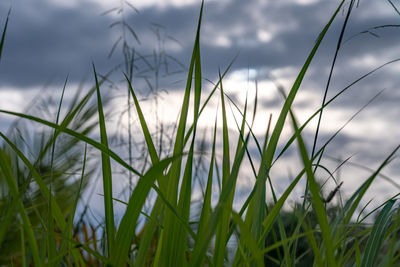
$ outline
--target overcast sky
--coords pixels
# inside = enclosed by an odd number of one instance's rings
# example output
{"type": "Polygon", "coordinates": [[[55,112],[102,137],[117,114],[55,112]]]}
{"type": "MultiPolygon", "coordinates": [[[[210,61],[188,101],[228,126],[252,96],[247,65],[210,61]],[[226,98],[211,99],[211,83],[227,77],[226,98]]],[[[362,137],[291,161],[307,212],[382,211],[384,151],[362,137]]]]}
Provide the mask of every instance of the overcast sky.
{"type": "MultiPolygon", "coordinates": [[[[114,43],[124,34],[120,24],[110,27],[113,23],[123,20],[132,28],[139,40],[134,39],[128,29],[125,33],[126,41],[144,56],[161,50],[170,56],[168,73],[183,71],[160,79],[159,88],[168,90],[172,96],[178,96],[184,86],[185,73],[191,56],[200,6],[200,0],[131,0],[130,5],[118,0],[12,0],[1,0],[0,5],[0,17],[3,26],[8,10],[12,7],[7,35],[0,67],[0,108],[19,109],[26,103],[26,97],[51,81],[53,90],[61,89],[61,83],[69,73],[69,83],[76,84],[85,78],[92,82],[91,61],[95,63],[101,73],[105,73],[122,61],[121,41],[112,56],[108,57],[114,43]],[[102,14],[108,10],[123,7],[123,12],[114,11],[102,14]]],[[[261,123],[265,123],[268,113],[277,111],[281,102],[269,79],[271,75],[288,91],[320,32],[340,2],[333,0],[206,0],[201,35],[201,45],[203,76],[215,82],[219,69],[224,70],[234,57],[238,56],[226,80],[226,92],[243,104],[243,91],[254,89],[254,80],[259,82],[261,111],[259,111],[261,123]]],[[[325,113],[321,140],[325,140],[359,109],[381,90],[386,90],[352,122],[335,141],[328,151],[331,156],[344,158],[356,154],[353,161],[375,168],[400,141],[400,89],[400,63],[394,63],[363,80],[332,104],[325,113]]],[[[400,28],[388,27],[371,30],[375,26],[400,24],[400,16],[395,8],[400,9],[400,0],[360,0],[352,13],[344,37],[345,42],[340,50],[329,94],[331,96],[364,74],[389,61],[400,58],[400,28]],[[371,32],[358,34],[367,30],[371,32]]],[[[320,104],[340,31],[348,8],[347,3],[339,14],[311,65],[300,91],[295,110],[301,121],[308,117],[320,104]]],[[[398,159],[384,172],[400,183],[400,165],[398,159]]],[[[144,80],[137,79],[138,90],[144,94],[150,89],[144,80]]],[[[397,191],[384,182],[377,188],[390,194],[397,191]]],[[[349,180],[343,185],[348,188],[355,188],[353,182],[349,180]]],[[[3,128],[7,121],[1,114],[0,123],[3,128]]],[[[122,70],[115,72],[122,77],[122,70]]],[[[150,77],[150,85],[156,86],[150,77]]],[[[311,130],[305,135],[311,137],[311,130]]]]}

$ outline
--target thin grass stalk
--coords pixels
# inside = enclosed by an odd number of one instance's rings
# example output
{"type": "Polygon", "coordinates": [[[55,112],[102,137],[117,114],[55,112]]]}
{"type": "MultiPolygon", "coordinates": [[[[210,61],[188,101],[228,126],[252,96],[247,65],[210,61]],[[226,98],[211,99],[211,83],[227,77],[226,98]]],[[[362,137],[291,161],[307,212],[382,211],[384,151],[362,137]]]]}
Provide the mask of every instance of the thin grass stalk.
{"type": "Polygon", "coordinates": [[[0,44],[0,63],[1,61],[2,55],[4,43],[5,43],[5,38],[8,25],[8,23],[11,11],[11,8],[10,8],[7,15],[5,24],[3,30],[1,39],[0,44]]]}
{"type": "MultiPolygon", "coordinates": [[[[112,257],[111,253],[113,246],[114,238],[114,216],[112,196],[112,181],[111,166],[110,157],[104,153],[101,153],[102,161],[103,184],[104,196],[104,204],[105,212],[107,244],[107,256],[112,257]]],[[[104,147],[108,148],[108,144],[103,107],[101,98],[99,82],[98,82],[96,70],[93,63],[93,70],[95,79],[97,95],[98,110],[99,118],[100,134],[101,142],[104,147]]]]}
{"type": "MultiPolygon", "coordinates": [[[[51,200],[49,200],[48,203],[48,216],[47,221],[48,219],[47,232],[48,254],[48,258],[51,259],[56,256],[57,253],[56,242],[54,235],[55,228],[54,227],[54,219],[52,215],[51,200]]],[[[50,195],[53,195],[52,191],[53,179],[54,179],[53,174],[53,169],[54,159],[56,140],[56,134],[57,130],[55,129],[54,129],[52,146],[51,150],[50,169],[50,182],[49,187],[50,195]]],[[[56,122],[54,123],[58,124],[59,122],[60,113],[64,96],[65,90],[67,83],[68,79],[68,75],[65,80],[58,108],[56,118],[56,122]]]]}

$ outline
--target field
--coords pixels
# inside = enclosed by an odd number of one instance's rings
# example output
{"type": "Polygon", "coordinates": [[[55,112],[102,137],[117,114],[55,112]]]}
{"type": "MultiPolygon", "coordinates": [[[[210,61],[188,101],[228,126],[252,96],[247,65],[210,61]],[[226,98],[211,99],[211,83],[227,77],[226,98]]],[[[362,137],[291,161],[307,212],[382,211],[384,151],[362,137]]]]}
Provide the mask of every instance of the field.
{"type": "MultiPolygon", "coordinates": [[[[140,145],[142,156],[134,159],[131,154],[127,159],[119,155],[120,147],[113,147],[109,135],[107,107],[110,100],[103,92],[108,75],[100,75],[93,63],[92,70],[93,87],[89,91],[76,93],[66,105],[63,97],[68,83],[68,76],[55,109],[48,113],[56,114],[55,121],[33,113],[34,108],[21,113],[0,108],[0,116],[11,116],[17,119],[8,133],[1,133],[0,160],[0,266],[269,266],[400,266],[399,239],[400,215],[397,203],[397,194],[378,204],[372,211],[364,212],[368,204],[364,198],[383,168],[395,158],[400,145],[389,151],[376,170],[347,198],[339,201],[342,183],[335,180],[333,172],[321,164],[325,149],[340,133],[342,127],[319,148],[317,144],[323,112],[331,103],[354,85],[378,70],[397,61],[393,60],[377,67],[359,78],[331,98],[326,97],[337,56],[340,51],[348,19],[356,2],[343,0],[322,28],[290,90],[276,86],[282,97],[283,103],[275,124],[268,118],[262,140],[256,137],[252,129],[257,110],[257,99],[246,99],[244,107],[240,107],[225,93],[224,80],[231,66],[219,72],[219,77],[210,93],[204,94],[201,58],[201,31],[204,3],[200,6],[198,23],[178,120],[172,127],[173,133],[169,142],[157,140],[164,135],[154,133],[148,118],[142,110],[142,103],[132,80],[134,70],[128,48],[125,52],[125,71],[121,73],[126,87],[129,119],[134,116],[140,126],[141,143],[135,143],[136,135],[129,125],[127,146],[130,152],[134,143],[140,145]],[[292,106],[308,69],[328,31],[340,12],[344,12],[341,31],[332,63],[324,97],[318,110],[301,125],[292,106]],[[290,184],[278,194],[269,171],[288,149],[295,149],[303,169],[294,174],[290,184]],[[100,178],[103,187],[104,217],[95,222],[85,219],[86,208],[81,203],[89,182],[100,178]],[[198,123],[204,111],[213,99],[219,102],[211,137],[208,145],[197,146],[204,141],[198,123]],[[254,186],[238,209],[235,199],[240,189],[237,183],[244,168],[254,176],[254,186]],[[129,176],[128,201],[124,201],[112,190],[120,174],[129,176]],[[324,169],[331,175],[335,186],[327,192],[315,174],[318,169],[324,169]],[[305,184],[303,197],[294,206],[287,205],[288,198],[294,190],[305,184]],[[314,140],[304,139],[303,130],[312,122],[317,122],[314,140]],[[229,130],[227,117],[231,116],[228,107],[233,107],[240,117],[235,117],[236,132],[229,130]],[[285,127],[291,127],[292,135],[282,149],[278,149],[285,127]],[[194,201],[195,187],[198,183],[201,188],[201,201],[194,201]],[[42,131],[42,135],[32,137],[32,126],[42,131]],[[256,154],[250,151],[249,142],[256,143],[256,154]],[[116,205],[124,206],[122,214],[116,211],[116,205]],[[204,172],[197,172],[200,164],[206,167],[204,172]],[[314,141],[310,152],[305,143],[314,141]],[[29,146],[30,138],[34,139],[34,146],[29,146]],[[253,108],[247,108],[253,100],[253,108]]],[[[0,47],[0,64],[7,36],[8,16],[3,29],[0,47]]]]}

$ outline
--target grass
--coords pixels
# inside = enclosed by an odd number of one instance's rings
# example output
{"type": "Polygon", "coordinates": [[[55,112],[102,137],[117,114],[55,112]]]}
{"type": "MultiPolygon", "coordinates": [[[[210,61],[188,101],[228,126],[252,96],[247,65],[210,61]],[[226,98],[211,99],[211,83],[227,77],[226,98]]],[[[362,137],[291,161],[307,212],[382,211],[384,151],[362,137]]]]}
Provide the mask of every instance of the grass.
{"type": "MultiPolygon", "coordinates": [[[[380,172],[395,156],[400,146],[396,147],[364,183],[340,206],[329,205],[340,185],[326,198],[321,197],[321,186],[315,176],[317,167],[326,168],[320,164],[325,148],[339,133],[344,125],[317,151],[314,141],[313,152],[309,153],[302,132],[312,119],[319,117],[315,138],[317,140],[322,113],[327,106],[358,82],[384,66],[399,61],[394,59],[362,76],[327,101],[326,96],[329,86],[330,75],[321,107],[301,126],[297,121],[292,106],[308,69],[328,31],[341,9],[348,8],[334,59],[340,50],[341,41],[354,1],[343,0],[323,28],[288,94],[282,93],[284,102],[275,126],[269,121],[262,147],[252,131],[252,123],[247,122],[248,112],[247,99],[243,110],[233,103],[242,116],[236,123],[238,133],[235,147],[230,146],[234,134],[228,129],[227,104],[231,100],[224,90],[224,78],[231,65],[222,73],[209,95],[202,97],[202,75],[200,43],[203,8],[202,4],[182,103],[171,153],[166,156],[159,152],[132,82],[132,73],[124,73],[129,93],[140,124],[145,146],[151,165],[142,172],[116,153],[109,141],[101,90],[105,77],[98,74],[93,63],[94,87],[83,97],[76,97],[65,116],[60,118],[61,98],[56,122],[26,112],[20,113],[1,109],[0,113],[43,126],[43,144],[35,159],[26,152],[26,137],[22,134],[0,134],[4,142],[0,149],[0,247],[9,246],[9,252],[0,254],[0,265],[71,266],[79,265],[136,266],[373,266],[394,266],[400,263],[398,233],[400,218],[395,195],[366,216],[361,212],[356,220],[356,209],[365,209],[363,198],[380,172]],[[203,179],[203,197],[197,217],[193,222],[195,204],[192,200],[196,166],[199,119],[211,98],[219,98],[222,117],[222,133],[217,132],[219,121],[215,118],[210,151],[201,152],[207,154],[207,174],[203,179]],[[77,219],[77,204],[85,189],[85,180],[94,175],[94,162],[100,162],[95,153],[87,155],[88,147],[101,154],[104,207],[104,225],[99,221],[100,230],[92,229],[92,236],[88,232],[88,224],[81,225],[77,219]],[[279,196],[271,181],[270,170],[281,155],[296,144],[303,168],[279,196]],[[243,205],[238,209],[234,208],[238,179],[246,157],[250,161],[255,180],[254,186],[243,205]],[[113,174],[117,168],[122,168],[138,179],[126,203],[113,196],[113,174]],[[301,180],[306,180],[304,200],[289,211],[283,208],[289,197],[301,180]],[[294,133],[278,155],[277,148],[286,126],[292,126],[294,133]],[[114,209],[117,201],[127,206],[120,221],[116,221],[114,209]],[[259,155],[250,154],[249,140],[256,142],[259,155]],[[222,139],[222,161],[217,156],[217,139],[222,139]],[[75,183],[68,182],[79,169],[81,173],[75,183]],[[99,131],[100,141],[92,137],[95,129],[99,131]],[[145,210],[146,201],[153,201],[150,210],[145,210]],[[50,167],[46,166],[45,155],[50,155],[50,167]],[[72,196],[63,196],[64,191],[72,192],[72,196]],[[66,164],[67,154],[74,160],[66,164]],[[48,207],[48,212],[41,212],[42,207],[48,207]],[[268,189],[273,193],[271,197],[267,195],[268,189]],[[45,129],[53,131],[49,136],[45,129]],[[103,237],[96,237],[100,231],[103,237]]],[[[8,13],[3,31],[0,47],[1,58],[9,17],[8,13]]]]}

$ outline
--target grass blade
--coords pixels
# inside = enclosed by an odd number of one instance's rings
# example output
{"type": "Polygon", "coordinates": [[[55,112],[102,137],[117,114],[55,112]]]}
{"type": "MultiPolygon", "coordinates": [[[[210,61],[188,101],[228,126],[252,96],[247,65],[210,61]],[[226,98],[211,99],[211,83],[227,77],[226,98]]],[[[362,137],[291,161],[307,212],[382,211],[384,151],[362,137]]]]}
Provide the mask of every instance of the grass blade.
{"type": "Polygon", "coordinates": [[[0,43],[0,60],[1,62],[3,48],[5,40],[6,33],[8,25],[9,18],[11,11],[11,7],[8,12],[5,24],[2,35],[0,43]]]}
{"type": "Polygon", "coordinates": [[[32,226],[28,216],[26,212],[21,198],[19,192],[18,187],[16,183],[16,180],[12,172],[9,160],[7,156],[3,150],[0,150],[0,167],[1,173],[5,180],[7,184],[10,191],[12,198],[17,202],[17,206],[22,222],[22,226],[27,236],[26,235],[30,248],[30,252],[32,255],[35,266],[42,266],[42,262],[39,255],[39,251],[38,247],[32,226]]]}
{"type": "MultiPolygon", "coordinates": [[[[107,247],[108,254],[109,258],[113,247],[114,235],[114,216],[112,194],[112,180],[110,156],[102,152],[102,165],[103,181],[104,199],[105,215],[106,225],[107,247]]],[[[93,65],[93,70],[96,84],[97,94],[98,107],[99,121],[101,142],[104,147],[108,148],[108,143],[105,122],[101,97],[99,84],[96,71],[94,64],[93,65]]]]}
{"type": "Polygon", "coordinates": [[[252,257],[255,260],[256,266],[263,267],[264,265],[264,259],[263,254],[259,248],[256,241],[245,223],[242,220],[240,216],[236,213],[232,211],[232,218],[234,222],[238,225],[240,229],[240,233],[241,241],[244,244],[248,247],[251,253],[252,257]]]}
{"type": "MultiPolygon", "coordinates": [[[[215,250],[214,248],[213,264],[216,266],[223,266],[224,262],[226,247],[226,241],[228,236],[230,217],[230,210],[232,206],[235,188],[235,184],[232,184],[232,188],[228,197],[225,208],[222,212],[217,228],[216,233],[215,250]]],[[[221,73],[219,73],[220,84],[221,100],[222,111],[223,127],[223,151],[222,174],[222,191],[227,187],[228,180],[230,176],[230,162],[229,139],[227,121],[226,111],[225,104],[221,73]]]]}
{"type": "MultiPolygon", "coordinates": [[[[185,131],[189,108],[190,95],[192,84],[193,72],[195,75],[195,95],[198,94],[201,87],[201,81],[199,78],[199,73],[201,80],[200,60],[200,32],[204,3],[202,0],[197,28],[195,41],[193,50],[185,88],[184,99],[182,104],[178,126],[174,145],[173,154],[176,157],[183,154],[185,145],[185,131]]],[[[179,249],[175,251],[174,247],[170,245],[172,240],[173,244],[177,238],[176,231],[176,225],[177,221],[173,213],[167,210],[165,214],[165,219],[164,228],[159,246],[159,259],[163,266],[172,266],[182,258],[176,254],[181,252],[179,249]]],[[[178,203],[178,191],[181,174],[182,159],[173,162],[167,175],[168,182],[167,199],[173,206],[179,206],[183,207],[182,201],[185,202],[181,197],[188,198],[184,195],[180,195],[180,203],[178,203]]],[[[184,173],[184,180],[181,185],[187,188],[181,188],[181,192],[188,193],[190,181],[187,179],[191,179],[191,166],[188,165],[191,160],[190,151],[189,154],[188,161],[184,173]]],[[[194,131],[197,121],[194,121],[194,131]]],[[[195,117],[198,116],[195,108],[195,117]]],[[[200,100],[195,99],[195,103],[200,100]]]]}
{"type": "Polygon", "coordinates": [[[326,213],[325,208],[320,195],[319,194],[320,189],[315,179],[314,174],[312,168],[312,163],[308,156],[307,150],[298,128],[295,118],[292,112],[290,110],[290,114],[292,119],[293,126],[297,134],[297,138],[301,155],[307,176],[307,180],[311,194],[311,201],[315,212],[317,216],[318,222],[320,226],[324,244],[326,248],[327,264],[329,266],[337,266],[335,260],[332,239],[330,226],[329,226],[326,213]]]}
{"type": "Polygon", "coordinates": [[[391,221],[393,214],[391,210],[396,201],[392,199],[386,204],[379,214],[374,224],[366,245],[361,265],[361,267],[370,267],[374,266],[378,256],[379,251],[383,243],[386,233],[391,221]]]}
{"type": "Polygon", "coordinates": [[[21,113],[4,110],[0,109],[0,113],[8,114],[33,121],[47,126],[53,128],[57,129],[61,132],[63,132],[78,139],[91,145],[107,155],[113,159],[122,166],[140,177],[143,175],[140,172],[133,168],[127,163],[122,159],[114,152],[107,147],[91,138],[88,137],[83,134],[79,133],[68,128],[66,128],[48,121],[34,116],[28,115],[21,113]]]}
{"type": "Polygon", "coordinates": [[[163,173],[165,170],[175,158],[167,158],[152,166],[143,177],[140,178],[131,196],[127,207],[118,229],[110,261],[112,265],[117,267],[122,266],[126,263],[130,246],[135,233],[137,220],[143,205],[153,184],[157,178],[164,178],[163,173]]]}

